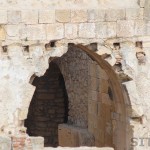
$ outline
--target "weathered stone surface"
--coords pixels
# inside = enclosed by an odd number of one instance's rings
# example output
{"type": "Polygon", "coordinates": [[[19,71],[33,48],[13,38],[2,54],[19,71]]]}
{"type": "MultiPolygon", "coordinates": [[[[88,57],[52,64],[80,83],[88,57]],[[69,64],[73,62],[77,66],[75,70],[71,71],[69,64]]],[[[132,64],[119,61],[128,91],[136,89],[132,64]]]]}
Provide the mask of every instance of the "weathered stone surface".
{"type": "Polygon", "coordinates": [[[116,32],[117,29],[116,28],[116,23],[114,22],[99,22],[101,23],[97,23],[96,26],[96,37],[99,38],[109,38],[117,36],[116,35],[117,30],[116,32]]]}
{"type": "Polygon", "coordinates": [[[105,17],[106,21],[111,21],[124,20],[125,18],[125,10],[123,9],[118,10],[114,9],[111,9],[106,11],[106,17],[105,15],[106,19],[105,17]]]}
{"type": "Polygon", "coordinates": [[[59,22],[70,22],[71,18],[71,11],[69,10],[56,10],[56,21],[59,22]]]}
{"type": "Polygon", "coordinates": [[[0,10],[0,24],[6,24],[7,22],[7,11],[5,10],[0,10]]]}
{"type": "Polygon", "coordinates": [[[60,23],[56,23],[58,24],[50,24],[46,26],[47,38],[47,40],[53,40],[60,39],[64,38],[64,25],[60,23]]]}
{"type": "Polygon", "coordinates": [[[26,11],[23,11],[21,12],[22,22],[26,24],[38,24],[38,11],[34,10],[30,10],[26,11]]]}
{"type": "Polygon", "coordinates": [[[0,26],[0,40],[5,40],[6,36],[6,33],[3,26],[0,26]]]}
{"type": "Polygon", "coordinates": [[[138,20],[143,19],[143,13],[144,9],[138,8],[140,9],[126,9],[126,19],[132,20],[136,19],[136,20],[140,19],[138,20]]]}
{"type": "Polygon", "coordinates": [[[71,22],[87,22],[88,18],[87,10],[75,10],[71,11],[71,22]]]}
{"type": "Polygon", "coordinates": [[[46,40],[46,26],[42,24],[43,25],[38,24],[40,25],[28,25],[23,28],[21,28],[20,34],[20,38],[26,40],[46,40]]]}
{"type": "Polygon", "coordinates": [[[65,37],[68,39],[74,39],[78,37],[78,26],[75,24],[65,24],[65,37]]]}
{"type": "Polygon", "coordinates": [[[88,21],[91,22],[105,21],[105,10],[98,10],[92,9],[94,10],[88,10],[88,21]]]}
{"type": "Polygon", "coordinates": [[[39,13],[39,23],[55,23],[55,10],[40,10],[39,13]]]}
{"type": "Polygon", "coordinates": [[[11,150],[11,138],[10,138],[6,136],[2,136],[4,135],[0,136],[0,149],[3,150],[11,150]]]}
{"type": "Polygon", "coordinates": [[[120,37],[130,37],[134,35],[134,21],[130,20],[129,21],[123,20],[119,20],[121,21],[117,21],[117,36],[120,37]]]}
{"type": "Polygon", "coordinates": [[[21,22],[21,11],[8,11],[8,23],[13,24],[17,24],[21,22]]]}
{"type": "Polygon", "coordinates": [[[79,37],[84,38],[88,37],[89,38],[94,38],[95,36],[95,24],[91,23],[83,23],[79,25],[79,37]]]}

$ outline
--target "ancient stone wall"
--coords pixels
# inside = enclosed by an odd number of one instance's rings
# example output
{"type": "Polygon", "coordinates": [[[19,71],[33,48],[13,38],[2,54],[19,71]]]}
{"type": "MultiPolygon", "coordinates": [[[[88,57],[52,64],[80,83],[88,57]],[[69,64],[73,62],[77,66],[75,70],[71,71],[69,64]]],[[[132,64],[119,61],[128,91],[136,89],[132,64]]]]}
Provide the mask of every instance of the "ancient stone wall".
{"type": "MultiPolygon", "coordinates": [[[[29,83],[32,76],[43,76],[49,65],[49,58],[60,57],[68,51],[68,43],[87,45],[91,43],[97,43],[98,47],[96,53],[100,55],[107,54],[104,58],[109,64],[115,68],[126,91],[124,105],[120,105],[121,100],[118,95],[118,104],[114,106],[119,110],[113,115],[117,119],[120,110],[126,111],[126,115],[122,115],[119,126],[116,127],[119,132],[117,139],[115,138],[119,146],[119,150],[121,150],[120,143],[121,131],[120,127],[124,126],[124,120],[126,120],[126,143],[126,149],[129,149],[132,136],[138,138],[149,137],[150,132],[149,127],[150,122],[149,87],[150,82],[149,77],[150,72],[149,67],[150,62],[149,60],[150,54],[149,50],[150,46],[150,42],[149,38],[150,34],[149,15],[149,0],[126,0],[122,1],[116,0],[112,1],[108,0],[89,1],[79,0],[67,0],[51,2],[47,0],[45,1],[26,0],[22,1],[0,0],[0,85],[0,134],[14,135],[18,135],[22,132],[25,132],[24,121],[27,117],[29,106],[36,87],[34,87],[29,83]],[[140,47],[136,42],[141,43],[140,47]],[[57,42],[49,42],[53,40],[57,42]]],[[[92,133],[96,133],[95,120],[89,124],[88,121],[89,116],[93,119],[97,105],[93,99],[89,114],[87,107],[83,107],[85,110],[81,113],[82,120],[78,114],[73,113],[72,121],[70,117],[70,122],[74,123],[79,126],[88,127],[92,133]]],[[[103,85],[103,90],[101,97],[106,99],[110,109],[111,105],[109,100],[114,92],[117,97],[117,90],[111,92],[110,87],[108,93],[105,93],[107,88],[103,85]]],[[[93,98],[97,92],[95,92],[95,83],[99,82],[93,78],[85,77],[91,82],[93,98]]],[[[89,89],[85,88],[83,97],[86,98],[89,89]]],[[[107,86],[109,81],[104,79],[101,84],[107,86]]],[[[96,139],[99,144],[100,140],[98,135],[96,139]]],[[[86,68],[85,61],[81,67],[86,68]]],[[[143,149],[143,147],[138,146],[138,150],[143,149]]],[[[4,147],[9,145],[10,140],[4,147]]],[[[111,128],[109,123],[106,126],[111,128]]],[[[115,80],[112,85],[116,85],[115,80]]],[[[75,60],[74,65],[78,64],[75,60]]],[[[77,94],[81,95],[80,90],[77,94]]],[[[107,70],[107,75],[109,75],[109,71],[107,70]]],[[[75,107],[72,111],[77,110],[75,107]]],[[[105,112],[102,113],[107,113],[107,107],[105,112]]],[[[91,73],[95,73],[93,69],[91,73]]],[[[79,106],[79,102],[77,98],[77,102],[79,106]]],[[[144,145],[148,149],[148,145],[144,145]]],[[[69,70],[66,66],[66,71],[69,70]]]]}

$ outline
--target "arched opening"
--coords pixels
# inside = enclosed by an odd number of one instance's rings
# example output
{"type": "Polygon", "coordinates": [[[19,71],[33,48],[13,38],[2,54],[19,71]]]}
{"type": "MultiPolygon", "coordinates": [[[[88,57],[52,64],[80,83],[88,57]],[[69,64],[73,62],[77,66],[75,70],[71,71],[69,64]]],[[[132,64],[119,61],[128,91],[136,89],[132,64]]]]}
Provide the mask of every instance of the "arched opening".
{"type": "Polygon", "coordinates": [[[36,90],[33,97],[30,105],[29,110],[28,116],[25,122],[25,126],[27,127],[27,133],[31,136],[40,136],[44,137],[45,144],[44,144],[47,148],[47,146],[56,147],[58,146],[58,125],[62,123],[67,123],[68,117],[68,98],[63,77],[58,66],[53,62],[49,63],[49,68],[44,75],[44,76],[40,77],[36,77],[33,81],[33,85],[36,86],[36,90]]]}
{"type": "Polygon", "coordinates": [[[74,45],[70,44],[68,48],[68,52],[61,57],[53,59],[50,64],[49,68],[43,77],[34,79],[33,84],[37,88],[31,102],[28,117],[25,123],[27,129],[27,133],[31,136],[43,136],[45,140],[45,146],[50,146],[57,147],[55,146],[70,147],[89,146],[104,147],[113,147],[117,150],[121,150],[126,149],[126,134],[127,126],[126,105],[127,101],[125,95],[124,90],[116,74],[111,66],[95,52],[82,45],[74,45]],[[57,106],[54,101],[58,101],[57,106]],[[47,120],[47,116],[52,117],[47,120]],[[60,87],[63,92],[60,92],[60,87]],[[58,117],[57,115],[58,112],[60,112],[58,117]],[[50,104],[50,111],[48,108],[50,104]],[[55,81],[55,80],[57,80],[57,85],[55,81]],[[46,98],[44,97],[46,92],[46,98]]]}

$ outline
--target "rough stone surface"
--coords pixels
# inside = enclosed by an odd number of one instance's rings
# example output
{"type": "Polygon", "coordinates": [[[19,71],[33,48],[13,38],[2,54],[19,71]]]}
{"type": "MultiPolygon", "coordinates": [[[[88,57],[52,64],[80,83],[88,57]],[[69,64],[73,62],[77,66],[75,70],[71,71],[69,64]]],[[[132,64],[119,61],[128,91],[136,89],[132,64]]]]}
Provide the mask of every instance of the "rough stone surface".
{"type": "MultiPolygon", "coordinates": [[[[69,111],[67,124],[71,126],[84,129],[94,137],[94,146],[101,147],[108,146],[113,147],[117,150],[127,150],[131,149],[131,138],[135,137],[139,138],[144,137],[149,137],[150,131],[150,110],[149,97],[150,73],[149,69],[150,61],[150,21],[150,0],[93,0],[92,2],[88,0],[57,0],[53,1],[47,0],[0,0],[0,95],[0,134],[2,138],[0,138],[0,149],[5,150],[10,146],[10,139],[5,137],[12,136],[11,144],[22,143],[18,146],[26,145],[27,150],[32,149],[31,141],[20,137],[20,132],[26,132],[24,125],[24,121],[27,117],[31,100],[35,91],[35,87],[31,85],[31,81],[35,76],[42,77],[48,68],[50,62],[56,57],[61,57],[64,53],[65,55],[57,62],[64,77],[69,101],[69,111]],[[96,59],[100,62],[101,68],[95,61],[96,58],[92,56],[92,60],[88,55],[77,50],[69,50],[67,54],[68,47],[68,43],[72,43],[86,45],[90,46],[93,55],[96,53],[102,56],[96,59]],[[117,77],[113,73],[112,68],[116,71],[117,77]],[[102,58],[108,63],[103,63],[102,58]],[[119,82],[123,83],[121,87],[119,82]]],[[[87,139],[84,132],[76,140],[73,136],[74,141],[85,143],[91,139],[90,135],[87,139]]],[[[43,149],[43,138],[37,141],[40,148],[35,147],[35,149],[43,149]]],[[[138,150],[149,149],[148,145],[144,145],[143,147],[139,146],[132,148],[138,150]]],[[[46,134],[46,129],[50,130],[47,126],[43,129],[46,134]]],[[[43,112],[47,107],[44,109],[37,110],[43,112]]]]}

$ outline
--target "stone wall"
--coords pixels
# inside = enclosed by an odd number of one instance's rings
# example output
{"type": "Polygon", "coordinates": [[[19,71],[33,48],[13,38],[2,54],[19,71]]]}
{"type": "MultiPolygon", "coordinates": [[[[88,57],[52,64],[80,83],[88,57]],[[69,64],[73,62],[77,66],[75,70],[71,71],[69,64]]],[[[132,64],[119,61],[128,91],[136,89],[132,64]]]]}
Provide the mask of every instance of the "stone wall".
{"type": "MultiPolygon", "coordinates": [[[[20,130],[24,132],[24,121],[27,117],[29,105],[33,95],[35,88],[29,83],[31,76],[35,75],[39,77],[43,75],[48,67],[50,57],[61,57],[68,49],[67,44],[71,43],[87,45],[91,43],[98,43],[98,48],[96,53],[100,55],[107,54],[106,60],[113,66],[117,67],[119,63],[117,74],[118,73],[127,93],[125,103],[127,108],[125,117],[127,121],[126,125],[127,127],[126,149],[129,149],[130,142],[132,137],[149,137],[150,132],[149,127],[150,118],[149,113],[149,63],[150,52],[149,54],[150,42],[149,37],[150,33],[149,16],[149,1],[147,0],[145,4],[143,0],[126,0],[122,2],[118,0],[111,1],[109,0],[101,0],[92,2],[81,0],[57,1],[53,2],[45,1],[22,1],[0,0],[0,73],[1,71],[0,78],[1,83],[0,92],[0,128],[2,133],[14,135],[19,134],[20,130]],[[116,51],[114,46],[116,43],[120,45],[118,50],[116,51]],[[142,42],[142,46],[138,47],[136,44],[137,41],[142,42]],[[53,47],[51,42],[51,40],[57,40],[53,47]],[[94,9],[96,5],[100,9],[94,9]],[[82,4],[83,8],[78,6],[82,4]],[[59,7],[56,6],[58,2],[59,7]],[[51,7],[55,8],[50,10],[51,7]],[[45,49],[45,44],[47,45],[45,49]]],[[[83,112],[84,120],[81,124],[81,120],[78,115],[76,119],[72,119],[75,124],[87,127],[87,116],[83,112]]],[[[120,106],[118,101],[117,109],[124,110],[125,106],[120,106]]],[[[109,94],[102,94],[106,99],[109,98],[109,94]]],[[[116,138],[118,142],[121,135],[121,131],[116,138]]],[[[107,86],[108,81],[103,80],[107,86]]],[[[92,132],[96,132],[96,130],[91,128],[92,132]]],[[[118,128],[122,127],[122,123],[121,122],[118,128]]],[[[144,148],[139,146],[138,150],[144,148]]],[[[91,83],[95,83],[94,78],[91,83]]],[[[90,124],[94,127],[94,122],[90,124]]],[[[96,105],[94,103],[92,100],[92,105],[96,105]]],[[[95,111],[97,108],[91,108],[95,111]]],[[[116,85],[114,81],[112,85],[116,85]]],[[[88,94],[86,90],[84,94],[88,94]]],[[[119,114],[115,114],[116,118],[119,114]]],[[[91,113],[93,117],[95,114],[91,113]]]]}

